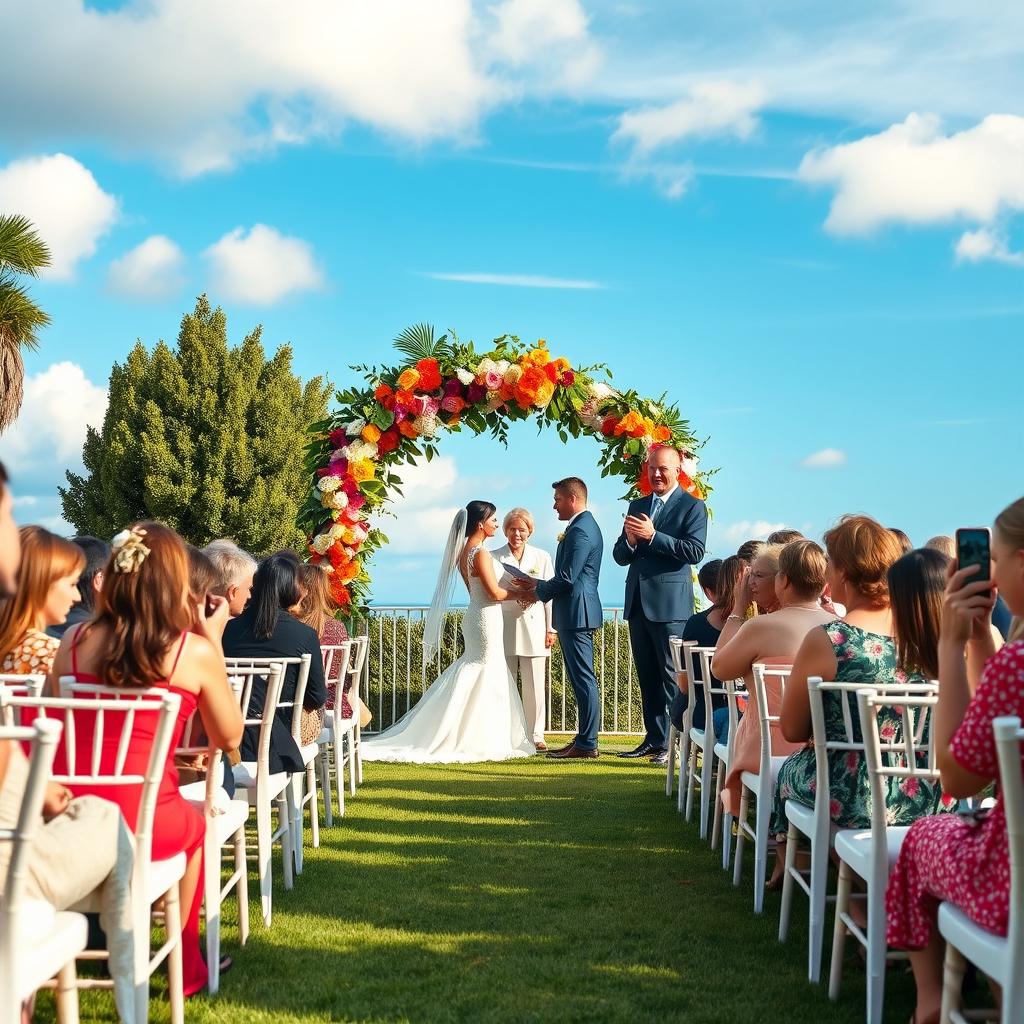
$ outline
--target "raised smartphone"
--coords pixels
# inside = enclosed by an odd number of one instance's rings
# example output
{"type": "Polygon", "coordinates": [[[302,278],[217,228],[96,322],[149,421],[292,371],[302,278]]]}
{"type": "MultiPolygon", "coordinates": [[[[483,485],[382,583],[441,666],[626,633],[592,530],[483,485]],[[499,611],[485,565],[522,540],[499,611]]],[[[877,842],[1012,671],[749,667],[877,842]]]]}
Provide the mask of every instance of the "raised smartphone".
{"type": "Polygon", "coordinates": [[[966,582],[976,582],[990,579],[991,549],[990,531],[987,527],[979,528],[961,528],[956,531],[957,568],[962,569],[970,565],[979,565],[979,571],[971,575],[966,582]]]}

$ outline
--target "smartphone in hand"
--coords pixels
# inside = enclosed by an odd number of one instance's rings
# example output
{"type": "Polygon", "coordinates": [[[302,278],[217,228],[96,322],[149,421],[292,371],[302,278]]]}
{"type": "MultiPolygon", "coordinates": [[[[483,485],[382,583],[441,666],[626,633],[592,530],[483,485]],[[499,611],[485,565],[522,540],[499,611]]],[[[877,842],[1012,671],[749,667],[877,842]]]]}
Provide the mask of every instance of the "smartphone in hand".
{"type": "Polygon", "coordinates": [[[962,569],[973,564],[979,566],[979,570],[968,578],[969,583],[990,579],[991,551],[990,530],[986,527],[978,528],[961,528],[956,531],[957,568],[962,569]]]}

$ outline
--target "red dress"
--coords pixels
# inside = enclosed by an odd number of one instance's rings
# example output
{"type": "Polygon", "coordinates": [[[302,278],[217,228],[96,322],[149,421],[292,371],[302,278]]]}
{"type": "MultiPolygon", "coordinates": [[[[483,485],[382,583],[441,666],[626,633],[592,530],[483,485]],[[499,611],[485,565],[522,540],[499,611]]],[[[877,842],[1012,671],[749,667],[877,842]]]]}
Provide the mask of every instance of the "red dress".
{"type": "MultiPolygon", "coordinates": [[[[1009,910],[1010,872],[1005,809],[1000,795],[993,809],[981,820],[951,814],[921,818],[910,827],[886,891],[888,945],[905,949],[922,949],[929,940],[935,910],[940,901],[950,901],[982,928],[1006,936],[1009,910]]],[[[951,754],[962,768],[986,778],[998,778],[998,761],[992,723],[999,716],[1024,717],[1024,640],[1006,645],[987,662],[977,690],[950,745],[951,754]]]]}
{"type": "MultiPolygon", "coordinates": [[[[197,695],[172,685],[172,679],[188,635],[183,632],[168,680],[152,684],[179,695],[181,701],[163,777],[160,782],[153,824],[152,860],[169,859],[183,852],[189,857],[204,844],[205,822],[203,815],[180,795],[177,769],[172,754],[179,744],[185,724],[197,708],[197,695]]],[[[199,915],[203,885],[200,877],[197,893],[183,923],[182,953],[185,995],[194,994],[206,986],[208,974],[199,939],[199,915]]],[[[125,772],[145,774],[157,724],[156,713],[136,716],[125,764],[125,772]]],[[[129,828],[135,830],[142,788],[136,785],[91,787],[75,784],[75,796],[91,794],[118,804],[129,828]]],[[[82,711],[75,714],[78,741],[76,773],[90,774],[91,749],[85,739],[92,735],[94,712],[82,711]]],[[[100,768],[107,772],[115,763],[121,730],[118,722],[116,727],[106,727],[100,768]]],[[[78,672],[77,647],[85,628],[78,630],[71,647],[72,673],[77,682],[100,684],[96,675],[78,672]]],[[[53,766],[55,774],[67,773],[65,750],[61,744],[53,766]]]]}
{"type": "MultiPolygon", "coordinates": [[[[325,647],[341,645],[349,639],[347,631],[343,624],[335,618],[329,618],[325,623],[323,632],[320,638],[321,646],[325,647]]],[[[347,691],[351,685],[351,680],[344,682],[342,693],[342,716],[346,718],[353,718],[353,713],[347,691]]],[[[338,678],[327,679],[328,699],[326,705],[327,710],[333,710],[338,682],[338,678]]]]}

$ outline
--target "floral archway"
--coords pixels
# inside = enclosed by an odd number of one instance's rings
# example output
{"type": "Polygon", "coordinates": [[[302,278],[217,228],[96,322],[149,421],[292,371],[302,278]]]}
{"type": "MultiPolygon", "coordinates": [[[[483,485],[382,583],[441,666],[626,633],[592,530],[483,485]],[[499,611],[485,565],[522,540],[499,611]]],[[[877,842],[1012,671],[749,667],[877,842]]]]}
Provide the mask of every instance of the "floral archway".
{"type": "Polygon", "coordinates": [[[589,434],[601,444],[601,476],[622,477],[628,484],[627,498],[649,492],[645,463],[652,446],[668,444],[685,453],[679,485],[701,499],[709,493],[707,474],[698,471],[695,450],[700,446],[675,405],[611,387],[612,374],[604,364],[575,368],[564,358],[552,357],[544,340],[530,347],[511,334],[498,338],[484,351],[448,335],[435,339],[432,327],[421,325],[406,329],[394,342],[404,361],[399,366],[353,366],[365,378],[366,386],[337,393],[338,409],[330,419],[312,425],[306,460],[313,486],[298,521],[308,534],[311,561],[330,563],[333,595],[345,612],[366,605],[370,596],[369,559],[388,539],[371,521],[401,489],[399,466],[437,456],[439,439],[446,432],[488,433],[506,444],[509,423],[533,417],[554,427],[562,441],[589,434]]]}

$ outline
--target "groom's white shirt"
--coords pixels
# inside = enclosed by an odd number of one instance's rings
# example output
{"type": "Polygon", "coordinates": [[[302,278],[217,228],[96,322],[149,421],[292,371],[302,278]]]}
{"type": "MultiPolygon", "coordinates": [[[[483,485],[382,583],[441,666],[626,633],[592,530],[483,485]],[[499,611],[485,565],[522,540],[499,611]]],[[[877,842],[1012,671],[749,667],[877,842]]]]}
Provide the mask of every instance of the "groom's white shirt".
{"type": "MultiPolygon", "coordinates": [[[[551,654],[546,645],[546,633],[552,629],[551,602],[535,602],[524,609],[513,599],[503,602],[505,653],[525,657],[546,657],[551,654]]],[[[493,552],[494,558],[499,562],[511,564],[539,580],[547,580],[555,574],[551,557],[547,552],[528,544],[524,547],[522,559],[517,561],[507,544],[493,552]]]]}

